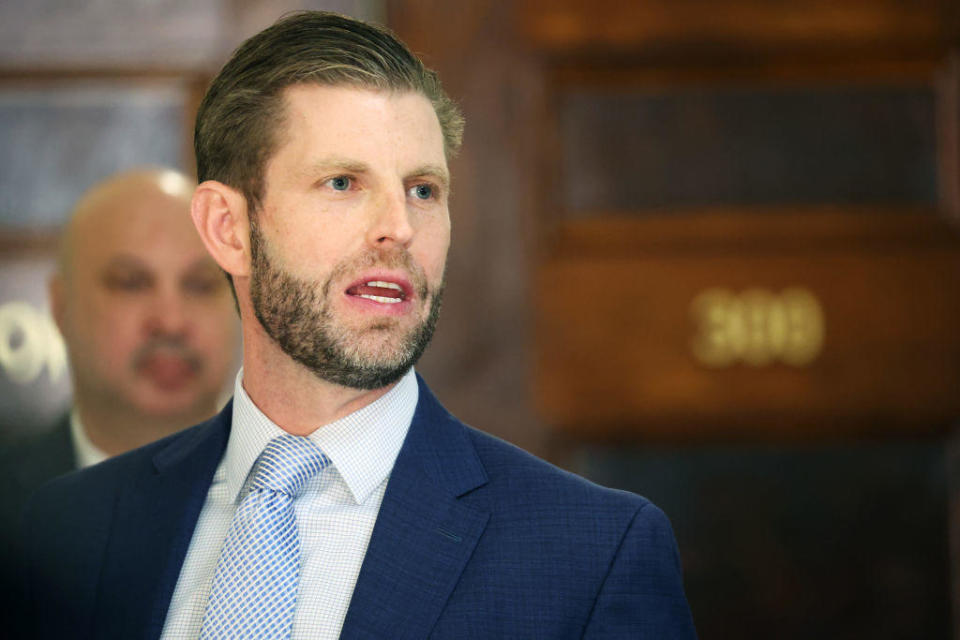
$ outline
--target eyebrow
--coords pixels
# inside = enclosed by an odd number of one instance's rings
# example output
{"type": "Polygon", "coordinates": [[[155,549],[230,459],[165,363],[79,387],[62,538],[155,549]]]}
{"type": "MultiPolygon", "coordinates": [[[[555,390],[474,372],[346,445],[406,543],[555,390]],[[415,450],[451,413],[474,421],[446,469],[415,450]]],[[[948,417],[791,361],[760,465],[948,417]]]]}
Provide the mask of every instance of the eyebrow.
{"type": "MultiPolygon", "coordinates": [[[[119,254],[110,258],[104,266],[104,270],[108,271],[112,269],[126,269],[151,270],[151,266],[138,257],[127,254],[119,254]]],[[[200,256],[186,266],[183,270],[184,273],[189,273],[206,271],[217,272],[217,265],[209,256],[200,256]]]]}
{"type": "Polygon", "coordinates": [[[184,272],[191,273],[201,271],[205,271],[218,272],[218,266],[207,254],[199,257],[189,264],[184,270],[184,272]]]}
{"type": "Polygon", "coordinates": [[[310,164],[310,170],[317,173],[327,171],[331,169],[343,170],[348,172],[357,173],[369,172],[369,166],[365,163],[345,158],[333,156],[320,159],[310,164]]]}
{"type": "Polygon", "coordinates": [[[433,176],[440,182],[442,187],[446,190],[449,189],[450,177],[448,170],[441,165],[429,164],[419,167],[410,173],[410,177],[421,176],[433,176]]]}
{"type": "Polygon", "coordinates": [[[104,266],[105,269],[122,268],[138,268],[142,269],[148,266],[137,256],[126,254],[118,254],[109,259],[104,266]]]}

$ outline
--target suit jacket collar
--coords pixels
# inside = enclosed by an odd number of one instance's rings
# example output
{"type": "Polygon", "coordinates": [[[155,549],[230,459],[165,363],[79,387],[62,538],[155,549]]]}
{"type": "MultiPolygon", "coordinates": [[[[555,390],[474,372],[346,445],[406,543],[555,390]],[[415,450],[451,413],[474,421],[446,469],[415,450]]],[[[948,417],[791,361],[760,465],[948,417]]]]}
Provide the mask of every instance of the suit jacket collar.
{"type": "Polygon", "coordinates": [[[464,426],[445,410],[418,376],[420,390],[418,405],[406,439],[394,466],[341,633],[342,639],[377,638],[425,638],[438,618],[486,526],[490,513],[464,503],[460,498],[487,482],[487,475],[464,426]]]}

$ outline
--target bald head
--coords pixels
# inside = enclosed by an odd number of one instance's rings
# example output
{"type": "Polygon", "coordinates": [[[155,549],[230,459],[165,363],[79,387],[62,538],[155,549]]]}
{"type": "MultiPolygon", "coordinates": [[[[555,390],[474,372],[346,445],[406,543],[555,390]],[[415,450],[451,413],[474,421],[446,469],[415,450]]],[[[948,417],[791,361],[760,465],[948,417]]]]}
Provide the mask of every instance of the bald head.
{"type": "Polygon", "coordinates": [[[137,424],[163,424],[161,431],[148,434],[125,433],[134,447],[213,415],[219,395],[233,369],[237,328],[230,293],[222,274],[205,250],[189,215],[194,183],[180,172],[164,169],[141,169],[116,175],[90,189],[78,202],[63,235],[57,270],[50,287],[52,309],[70,355],[76,407],[95,444],[98,427],[114,420],[135,431],[137,424]]]}
{"type": "Polygon", "coordinates": [[[192,228],[189,213],[190,202],[196,183],[184,174],[173,169],[153,168],[142,168],[116,174],[95,185],[83,194],[75,206],[61,238],[58,260],[58,268],[62,276],[69,276],[77,247],[83,248],[102,243],[100,236],[123,224],[124,220],[144,216],[157,219],[169,216],[163,224],[192,228]]]}

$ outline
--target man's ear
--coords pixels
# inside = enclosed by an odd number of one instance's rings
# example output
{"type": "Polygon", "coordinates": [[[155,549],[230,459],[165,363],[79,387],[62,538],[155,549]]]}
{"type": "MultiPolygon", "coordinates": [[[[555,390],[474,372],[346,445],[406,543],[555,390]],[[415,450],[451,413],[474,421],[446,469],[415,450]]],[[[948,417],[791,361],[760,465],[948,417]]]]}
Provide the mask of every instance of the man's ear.
{"type": "Polygon", "coordinates": [[[198,232],[208,251],[223,270],[235,277],[250,275],[249,230],[249,223],[246,199],[240,192],[218,181],[209,180],[200,184],[195,190],[191,205],[191,215],[198,232]]]}

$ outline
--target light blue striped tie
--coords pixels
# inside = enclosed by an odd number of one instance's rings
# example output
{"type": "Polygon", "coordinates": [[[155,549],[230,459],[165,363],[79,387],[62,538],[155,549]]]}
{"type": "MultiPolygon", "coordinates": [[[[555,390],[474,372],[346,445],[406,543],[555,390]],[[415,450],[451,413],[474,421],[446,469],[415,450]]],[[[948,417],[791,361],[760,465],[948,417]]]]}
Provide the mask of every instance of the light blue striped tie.
{"type": "Polygon", "coordinates": [[[219,559],[201,630],[200,640],[285,639],[290,637],[298,587],[300,547],[293,502],[310,478],[316,475],[328,464],[328,460],[316,445],[305,437],[282,435],[270,441],[260,456],[248,492],[235,513],[219,559]]]}

